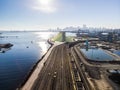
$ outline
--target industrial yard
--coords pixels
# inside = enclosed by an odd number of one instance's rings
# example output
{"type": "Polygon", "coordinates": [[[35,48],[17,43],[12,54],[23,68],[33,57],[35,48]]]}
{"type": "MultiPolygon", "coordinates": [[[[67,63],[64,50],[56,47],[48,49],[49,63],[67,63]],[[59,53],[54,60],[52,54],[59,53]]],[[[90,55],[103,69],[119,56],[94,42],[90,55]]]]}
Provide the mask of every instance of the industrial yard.
{"type": "Polygon", "coordinates": [[[29,79],[19,88],[17,89],[24,90],[72,90],[119,90],[120,88],[119,82],[120,74],[120,58],[119,54],[115,54],[117,53],[115,52],[120,50],[119,43],[115,44],[117,43],[106,42],[102,40],[96,39],[94,38],[88,39],[88,37],[85,39],[74,38],[75,41],[71,42],[63,42],[66,39],[65,38],[65,32],[60,32],[60,34],[58,34],[59,37],[56,36],[55,39],[59,40],[57,41],[53,41],[49,40],[49,43],[52,43],[53,46],[52,47],[50,50],[49,54],[50,55],[46,54],[45,60],[43,56],[43,60],[36,65],[33,71],[33,74],[32,71],[29,79]],[[61,40],[62,42],[57,42],[61,40]],[[37,73],[34,71],[37,70],[37,73]],[[32,77],[35,76],[35,79],[32,77]]]}

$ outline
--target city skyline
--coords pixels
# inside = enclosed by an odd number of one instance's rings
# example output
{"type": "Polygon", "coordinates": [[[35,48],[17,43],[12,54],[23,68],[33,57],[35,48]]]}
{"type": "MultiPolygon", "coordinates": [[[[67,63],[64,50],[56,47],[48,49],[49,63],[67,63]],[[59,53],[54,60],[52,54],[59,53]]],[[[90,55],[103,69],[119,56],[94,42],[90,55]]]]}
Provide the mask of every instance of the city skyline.
{"type": "Polygon", "coordinates": [[[51,29],[49,28],[54,29],[58,27],[61,28],[72,26],[76,27],[77,26],[81,26],[84,24],[85,24],[89,27],[97,27],[116,28],[120,28],[120,5],[119,6],[120,0],[91,0],[93,1],[87,0],[75,0],[77,1],[69,0],[0,0],[0,30],[34,30],[51,29]]]}

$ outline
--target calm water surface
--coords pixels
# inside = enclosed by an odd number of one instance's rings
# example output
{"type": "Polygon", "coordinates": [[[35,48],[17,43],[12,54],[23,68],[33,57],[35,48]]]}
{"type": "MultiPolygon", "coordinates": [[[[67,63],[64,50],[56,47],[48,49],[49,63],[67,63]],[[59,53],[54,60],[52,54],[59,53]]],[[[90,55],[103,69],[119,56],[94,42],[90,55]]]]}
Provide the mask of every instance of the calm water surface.
{"type": "Polygon", "coordinates": [[[85,57],[86,55],[88,59],[98,61],[110,61],[114,60],[114,58],[101,49],[91,49],[85,50],[87,49],[81,49],[81,50],[85,55],[85,57]]]}
{"type": "Polygon", "coordinates": [[[117,50],[112,53],[114,53],[120,56],[120,50],[117,50]]]}
{"type": "Polygon", "coordinates": [[[5,37],[4,38],[0,38],[0,43],[12,43],[14,46],[9,49],[9,50],[4,53],[0,53],[0,90],[15,90],[18,86],[23,80],[27,73],[36,62],[40,59],[42,55],[46,52],[50,45],[47,43],[47,39],[51,37],[53,34],[54,33],[46,32],[47,33],[43,32],[42,33],[40,32],[3,32],[1,36],[5,37]]]}

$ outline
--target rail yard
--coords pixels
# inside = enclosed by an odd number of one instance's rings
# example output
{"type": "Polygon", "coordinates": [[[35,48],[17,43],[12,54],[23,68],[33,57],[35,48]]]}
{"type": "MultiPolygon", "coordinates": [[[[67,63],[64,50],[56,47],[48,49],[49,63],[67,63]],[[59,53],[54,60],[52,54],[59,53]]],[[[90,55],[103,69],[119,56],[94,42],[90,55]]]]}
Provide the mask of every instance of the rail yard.
{"type": "MultiPolygon", "coordinates": [[[[81,53],[79,44],[76,44],[71,47],[70,46],[68,43],[64,43],[57,45],[52,49],[50,54],[47,58],[47,59],[43,64],[43,66],[39,73],[34,81],[34,82],[29,90],[119,90],[119,87],[114,83],[112,81],[109,77],[111,69],[112,70],[119,70],[120,68],[119,64],[106,62],[92,62],[87,60],[82,53],[81,53]]],[[[22,90],[28,90],[28,88],[24,88],[25,86],[24,84],[24,86],[19,89],[22,90]]],[[[39,69],[39,66],[36,66],[37,69],[39,69]]],[[[28,80],[27,82],[29,82],[28,80]]]]}
{"type": "MultiPolygon", "coordinates": [[[[49,53],[50,54],[44,55],[46,56],[44,60],[44,57],[35,67],[35,68],[28,79],[23,86],[17,89],[20,90],[120,90],[119,82],[120,74],[120,56],[114,53],[113,52],[113,48],[115,52],[115,50],[119,50],[118,44],[110,43],[102,41],[91,39],[88,43],[88,40],[80,40],[73,42],[61,42],[63,43],[57,42],[49,42],[54,43],[51,45],[53,45],[49,53]],[[37,73],[35,72],[36,70],[37,72],[37,73]],[[118,77],[118,81],[117,79],[118,77]]],[[[61,38],[59,37],[60,40],[63,41],[65,40],[64,32],[63,35],[61,32],[61,38]]]]}

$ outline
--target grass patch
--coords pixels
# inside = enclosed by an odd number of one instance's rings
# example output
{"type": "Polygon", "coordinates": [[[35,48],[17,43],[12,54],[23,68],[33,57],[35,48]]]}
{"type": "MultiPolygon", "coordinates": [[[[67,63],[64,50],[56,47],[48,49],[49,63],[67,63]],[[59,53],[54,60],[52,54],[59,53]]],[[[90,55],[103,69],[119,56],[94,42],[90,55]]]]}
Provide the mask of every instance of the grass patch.
{"type": "Polygon", "coordinates": [[[62,42],[62,33],[58,33],[55,37],[52,38],[53,41],[57,41],[62,42]]]}
{"type": "MultiPolygon", "coordinates": [[[[62,42],[63,37],[61,36],[63,36],[61,32],[59,33],[52,38],[52,41],[55,41],[62,42]]],[[[66,37],[65,38],[65,42],[73,42],[73,38],[75,37],[71,36],[68,36],[66,37]]]]}
{"type": "Polygon", "coordinates": [[[66,38],[66,42],[73,42],[73,38],[75,37],[72,36],[67,36],[66,38]]]}

